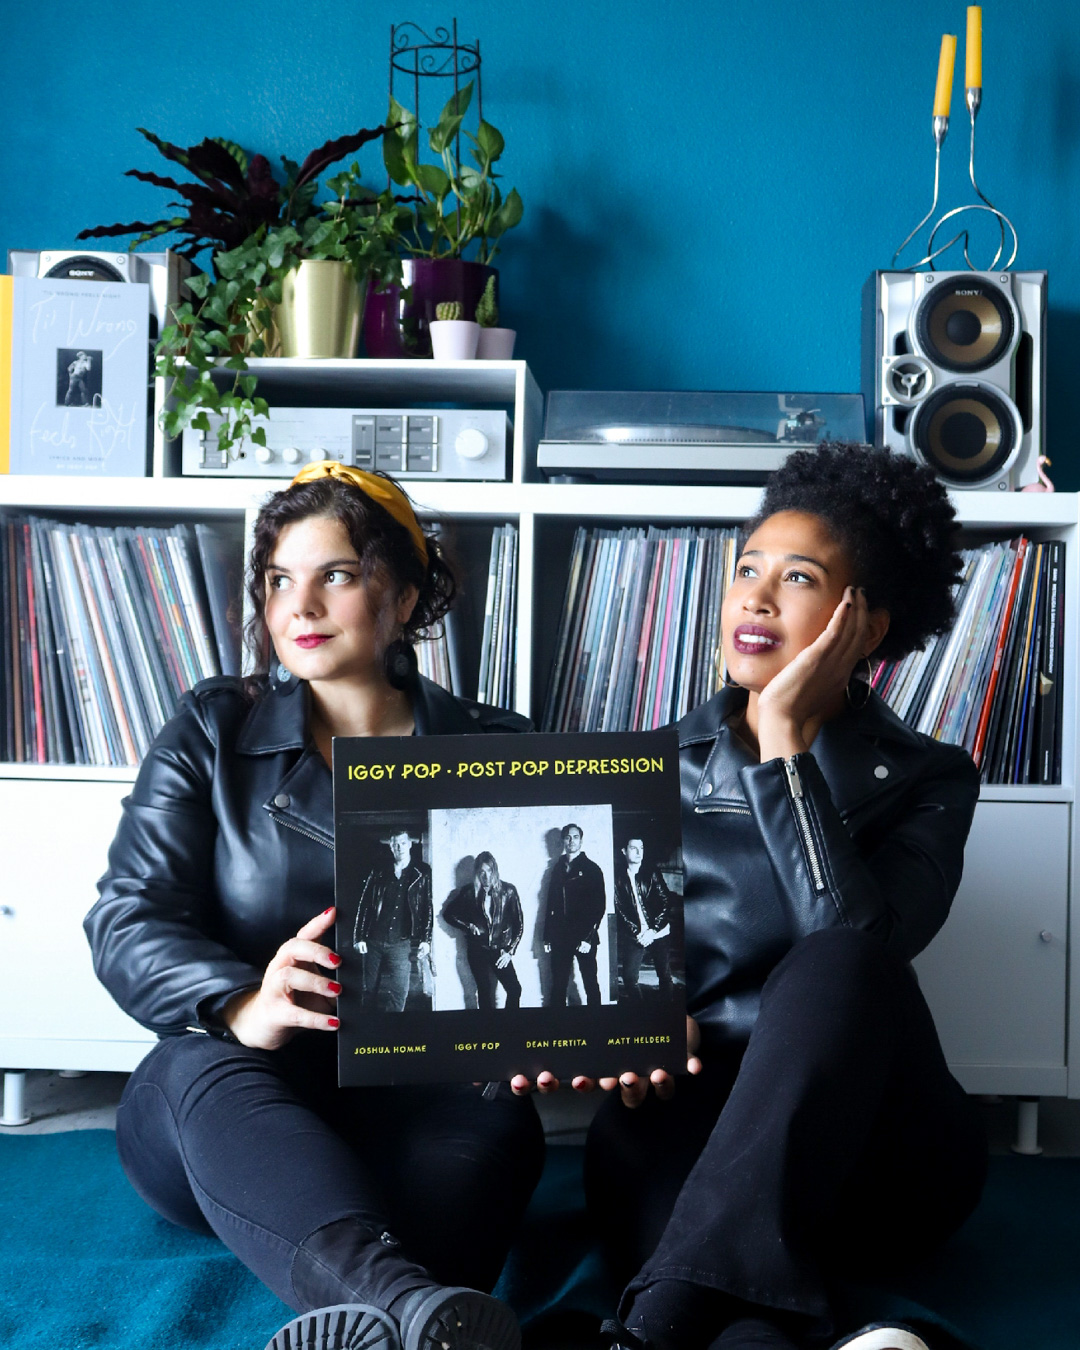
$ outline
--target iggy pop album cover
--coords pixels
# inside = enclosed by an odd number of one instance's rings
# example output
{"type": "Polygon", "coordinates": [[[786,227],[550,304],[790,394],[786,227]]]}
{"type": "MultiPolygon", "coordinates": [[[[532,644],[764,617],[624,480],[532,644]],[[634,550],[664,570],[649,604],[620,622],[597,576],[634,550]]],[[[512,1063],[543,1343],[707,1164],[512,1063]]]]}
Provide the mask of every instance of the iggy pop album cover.
{"type": "Polygon", "coordinates": [[[337,926],[340,1085],[496,1080],[548,1070],[560,1077],[684,1070],[686,1055],[678,744],[673,728],[655,732],[360,738],[336,738],[333,745],[337,926]]]}

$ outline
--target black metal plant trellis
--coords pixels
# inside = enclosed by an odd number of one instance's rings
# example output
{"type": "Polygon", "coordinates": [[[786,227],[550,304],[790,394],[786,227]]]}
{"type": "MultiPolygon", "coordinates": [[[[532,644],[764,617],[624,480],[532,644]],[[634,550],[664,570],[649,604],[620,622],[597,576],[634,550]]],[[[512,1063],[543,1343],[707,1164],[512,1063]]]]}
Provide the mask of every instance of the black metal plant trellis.
{"type": "MultiPolygon", "coordinates": [[[[391,26],[390,44],[389,92],[392,99],[395,93],[395,73],[411,78],[413,90],[412,102],[419,129],[423,124],[420,102],[421,79],[438,78],[453,78],[455,99],[458,94],[463,76],[474,75],[476,104],[478,120],[482,120],[481,60],[479,38],[472,44],[459,41],[457,21],[454,17],[451,30],[437,26],[432,36],[412,21],[391,26]]],[[[461,163],[460,129],[455,138],[455,153],[457,164],[461,163]]],[[[460,204],[457,205],[458,227],[460,231],[460,204]]]]}

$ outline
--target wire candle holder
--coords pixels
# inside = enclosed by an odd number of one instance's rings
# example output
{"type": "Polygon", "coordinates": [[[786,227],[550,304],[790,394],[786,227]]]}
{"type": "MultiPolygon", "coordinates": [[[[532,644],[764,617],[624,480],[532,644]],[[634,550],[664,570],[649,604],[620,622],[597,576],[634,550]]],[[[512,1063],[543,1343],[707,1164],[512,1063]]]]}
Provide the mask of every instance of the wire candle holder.
{"type": "MultiPolygon", "coordinates": [[[[1018,253],[1018,234],[1011,220],[989,200],[978,184],[975,168],[976,120],[982,101],[982,86],[969,81],[964,93],[970,121],[970,140],[968,174],[972,186],[979,200],[955,207],[943,213],[931,227],[925,255],[905,269],[911,271],[924,266],[932,266],[937,258],[962,241],[964,260],[971,271],[979,270],[969,257],[970,235],[968,228],[961,229],[947,242],[935,248],[938,233],[946,223],[968,212],[987,212],[997,220],[1000,235],[998,247],[985,271],[995,271],[998,267],[1010,234],[1012,246],[1008,259],[1003,265],[1005,270],[1011,267],[1018,253]]],[[[939,202],[941,151],[949,129],[948,103],[952,77],[950,56],[946,76],[939,70],[939,89],[932,126],[935,149],[933,198],[930,209],[905,238],[893,255],[892,266],[896,268],[900,256],[911,242],[934,217],[939,202]],[[939,102],[943,99],[945,113],[939,112],[939,102]],[[942,95],[943,80],[946,92],[942,95]]],[[[977,79],[981,79],[981,27],[978,35],[979,47],[977,79]]],[[[967,40],[972,41],[971,27],[967,40]]],[[[943,68],[945,62],[943,38],[943,68]]]]}

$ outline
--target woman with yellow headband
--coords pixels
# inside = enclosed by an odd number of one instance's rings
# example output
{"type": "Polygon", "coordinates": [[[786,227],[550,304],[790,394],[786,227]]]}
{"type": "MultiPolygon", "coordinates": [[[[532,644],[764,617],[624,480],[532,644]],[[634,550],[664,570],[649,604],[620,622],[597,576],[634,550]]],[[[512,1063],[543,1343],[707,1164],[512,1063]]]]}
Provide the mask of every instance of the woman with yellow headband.
{"type": "MultiPolygon", "coordinates": [[[[542,1165],[543,1137],[534,1108],[503,1085],[491,1101],[473,1086],[337,1088],[335,1031],[339,957],[326,942],[335,920],[330,746],[333,736],[482,733],[528,730],[526,718],[455,698],[418,674],[411,644],[447,613],[456,588],[436,538],[424,534],[403,491],[389,478],[325,462],[308,467],[264,505],[256,522],[247,583],[253,616],[247,633],[258,675],[205,681],[186,695],[147,755],[124,811],[97,903],[85,922],[98,974],[123,1009],[163,1038],[131,1077],[118,1112],[116,1141],[126,1173],[143,1198],[173,1223],[218,1235],[298,1316],[272,1338],[268,1350],[316,1343],[323,1350],[515,1350],[521,1340],[511,1309],[489,1295],[542,1165]]],[[[432,935],[430,877],[395,836],[401,863],[388,873],[388,956],[369,991],[383,1008],[404,1007],[410,954],[422,954],[432,935]]]]}

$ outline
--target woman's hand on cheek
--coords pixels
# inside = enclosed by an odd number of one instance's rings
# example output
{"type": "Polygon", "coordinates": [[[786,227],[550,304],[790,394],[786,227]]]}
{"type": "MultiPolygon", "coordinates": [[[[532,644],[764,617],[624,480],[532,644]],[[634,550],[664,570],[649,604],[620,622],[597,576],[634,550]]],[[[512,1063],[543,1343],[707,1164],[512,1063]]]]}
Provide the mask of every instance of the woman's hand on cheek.
{"type": "Polygon", "coordinates": [[[267,967],[261,987],[238,994],[226,1004],[221,1017],[237,1040],[250,1047],[271,1050],[280,1048],[301,1029],[336,1030],[339,1023],[334,1011],[341,984],[320,972],[320,966],[334,973],[341,960],[334,952],[317,941],[333,924],[336,911],[331,907],[311,920],[279,948],[267,967]]]}
{"type": "Polygon", "coordinates": [[[838,701],[842,699],[851,673],[863,652],[868,631],[868,610],[864,591],[848,587],[825,628],[815,641],[798,653],[763,689],[758,699],[758,739],[762,761],[804,752],[822,721],[835,712],[838,701]]]}

